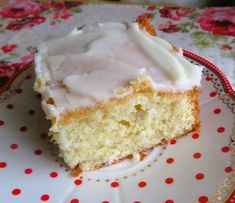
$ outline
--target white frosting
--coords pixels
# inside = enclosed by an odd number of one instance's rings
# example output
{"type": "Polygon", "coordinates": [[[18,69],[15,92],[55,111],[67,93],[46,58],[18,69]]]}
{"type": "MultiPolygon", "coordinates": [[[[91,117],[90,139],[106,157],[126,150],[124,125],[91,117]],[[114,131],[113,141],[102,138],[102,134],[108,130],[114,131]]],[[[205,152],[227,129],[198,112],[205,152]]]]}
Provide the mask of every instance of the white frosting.
{"type": "Polygon", "coordinates": [[[135,80],[143,75],[148,77],[152,83],[153,87],[159,90],[170,91],[184,91],[196,86],[200,86],[201,74],[202,68],[192,64],[183,57],[181,50],[177,51],[166,41],[158,37],[152,36],[144,30],[140,29],[137,23],[130,24],[108,23],[99,26],[84,33],[80,30],[73,30],[69,35],[62,37],[49,40],[41,44],[38,48],[38,53],[35,60],[36,68],[35,67],[36,77],[42,84],[38,86],[35,84],[35,90],[43,94],[43,99],[42,106],[48,118],[58,117],[63,113],[84,107],[90,106],[115,96],[114,91],[121,87],[129,86],[129,82],[135,80]],[[53,98],[55,105],[47,104],[46,99],[53,98]]]}

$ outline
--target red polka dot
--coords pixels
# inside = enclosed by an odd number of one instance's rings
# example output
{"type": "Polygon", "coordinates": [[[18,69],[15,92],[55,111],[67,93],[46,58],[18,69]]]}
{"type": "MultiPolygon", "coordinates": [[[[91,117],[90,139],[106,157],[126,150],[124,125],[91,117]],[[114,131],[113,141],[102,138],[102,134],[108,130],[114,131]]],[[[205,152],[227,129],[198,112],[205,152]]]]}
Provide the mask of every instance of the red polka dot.
{"type": "Polygon", "coordinates": [[[170,164],[174,162],[174,159],[170,157],[170,159],[169,157],[166,161],[166,163],[170,164]]]}
{"type": "Polygon", "coordinates": [[[172,184],[174,181],[174,179],[172,178],[166,178],[165,181],[166,184],[172,184]]]}
{"type": "Polygon", "coordinates": [[[166,200],[165,203],[174,203],[174,201],[172,200],[166,200]]]}
{"type": "Polygon", "coordinates": [[[56,178],[58,175],[58,173],[56,172],[51,172],[50,175],[52,178],[56,178]]]}
{"type": "Polygon", "coordinates": [[[24,91],[22,89],[18,88],[19,89],[15,89],[15,92],[18,94],[20,94],[24,91]]]}
{"type": "Polygon", "coordinates": [[[210,93],[210,97],[215,97],[216,95],[216,91],[215,93],[214,91],[210,93]]]}
{"type": "Polygon", "coordinates": [[[7,164],[6,162],[0,162],[0,168],[4,168],[8,165],[7,164]]]}
{"type": "Polygon", "coordinates": [[[32,173],[32,169],[30,168],[26,168],[24,171],[25,174],[31,174],[32,173]]]}
{"type": "Polygon", "coordinates": [[[44,138],[42,139],[47,138],[48,134],[47,136],[47,133],[41,133],[41,138],[44,138]]]}
{"type": "Polygon", "coordinates": [[[27,75],[26,78],[27,79],[31,79],[31,75],[27,75]]]}
{"type": "Polygon", "coordinates": [[[198,139],[199,138],[199,134],[198,133],[194,133],[192,136],[193,139],[198,139]]]}
{"type": "Polygon", "coordinates": [[[198,153],[194,153],[193,157],[196,159],[199,159],[201,157],[201,153],[197,152],[198,153]]]}
{"type": "Polygon", "coordinates": [[[41,94],[38,93],[36,96],[38,99],[41,99],[41,94]]]}
{"type": "Polygon", "coordinates": [[[208,75],[206,78],[206,81],[210,81],[211,79],[208,75]]]}
{"type": "Polygon", "coordinates": [[[116,188],[119,186],[119,182],[115,181],[111,183],[111,187],[116,188]]]}
{"type": "Polygon", "coordinates": [[[13,104],[9,104],[5,107],[7,107],[7,109],[13,109],[14,108],[13,104]]]}
{"type": "Polygon", "coordinates": [[[219,127],[217,130],[218,133],[223,133],[225,130],[225,128],[223,127],[219,127]]]}
{"type": "Polygon", "coordinates": [[[3,126],[5,123],[3,120],[0,120],[0,126],[3,126]]]}
{"type": "Polygon", "coordinates": [[[221,113],[221,109],[220,108],[216,108],[215,110],[214,108],[214,114],[220,114],[221,113]]]}
{"type": "Polygon", "coordinates": [[[34,152],[35,155],[41,155],[42,153],[43,152],[39,149],[36,149],[34,152]]]}
{"type": "Polygon", "coordinates": [[[151,11],[155,9],[155,6],[147,6],[147,10],[151,11]]]}
{"type": "Polygon", "coordinates": [[[176,144],[176,139],[174,139],[170,141],[171,146],[172,145],[176,144]]]}
{"type": "Polygon", "coordinates": [[[22,126],[21,128],[20,126],[20,131],[22,132],[26,132],[27,131],[27,127],[26,126],[22,126]]]}
{"type": "Polygon", "coordinates": [[[73,199],[69,202],[72,203],[79,203],[79,200],[77,199],[73,199]]]}
{"type": "Polygon", "coordinates": [[[76,179],[75,181],[74,179],[74,184],[77,185],[81,185],[82,184],[82,180],[80,179],[76,179]]]}
{"type": "Polygon", "coordinates": [[[31,109],[31,110],[28,111],[29,116],[30,115],[34,115],[35,113],[35,111],[31,109]]]}
{"type": "Polygon", "coordinates": [[[11,143],[10,148],[14,150],[18,148],[18,145],[16,144],[12,144],[11,143]]]}
{"type": "Polygon", "coordinates": [[[204,178],[204,174],[203,173],[199,173],[195,175],[195,178],[198,180],[202,180],[204,178]]]}
{"type": "Polygon", "coordinates": [[[48,194],[44,194],[41,196],[41,200],[44,201],[48,201],[50,197],[48,194]]]}
{"type": "Polygon", "coordinates": [[[144,181],[142,181],[138,183],[138,186],[142,188],[146,186],[148,184],[144,181]]]}
{"type": "Polygon", "coordinates": [[[229,152],[230,150],[231,149],[227,146],[225,146],[221,148],[221,151],[225,153],[229,152]]]}
{"type": "Polygon", "coordinates": [[[102,203],[109,203],[109,201],[102,201],[102,203]]]}
{"type": "Polygon", "coordinates": [[[200,203],[207,203],[208,201],[208,197],[206,196],[200,196],[198,200],[200,203]]]}
{"type": "Polygon", "coordinates": [[[229,166],[225,168],[225,172],[228,173],[229,173],[234,170],[229,166]]]}
{"type": "Polygon", "coordinates": [[[17,188],[12,190],[12,195],[15,195],[16,196],[20,194],[21,193],[21,189],[17,188]]]}

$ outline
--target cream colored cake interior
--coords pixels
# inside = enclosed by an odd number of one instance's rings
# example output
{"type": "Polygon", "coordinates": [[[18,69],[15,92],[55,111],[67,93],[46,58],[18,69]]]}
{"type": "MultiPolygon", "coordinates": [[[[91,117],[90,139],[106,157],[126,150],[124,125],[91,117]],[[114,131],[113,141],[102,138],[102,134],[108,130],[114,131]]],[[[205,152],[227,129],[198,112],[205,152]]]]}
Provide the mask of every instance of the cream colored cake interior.
{"type": "Polygon", "coordinates": [[[172,45],[166,41],[148,32],[149,22],[144,28],[137,23],[106,23],[85,31],[74,29],[70,34],[43,42],[38,48],[38,52],[35,59],[35,69],[36,77],[34,89],[42,95],[42,106],[47,118],[53,122],[49,130],[53,141],[59,145],[60,154],[71,169],[75,169],[75,175],[82,171],[91,170],[117,162],[127,157],[132,157],[136,161],[141,159],[141,153],[155,146],[171,139],[185,135],[199,127],[199,116],[198,97],[201,87],[201,75],[202,67],[193,64],[184,58],[182,50],[172,45]]]}
{"type": "Polygon", "coordinates": [[[76,116],[76,112],[65,121],[58,125],[59,129],[57,133],[53,133],[53,138],[59,146],[61,155],[69,166],[73,168],[78,165],[83,170],[91,170],[101,166],[108,165],[116,161],[129,155],[133,155],[133,159],[139,160],[139,152],[150,148],[166,140],[169,141],[175,137],[180,136],[195,129],[199,124],[197,119],[198,109],[197,99],[198,93],[196,89],[187,92],[175,94],[174,95],[161,92],[149,91],[136,92],[130,96],[121,100],[114,100],[99,108],[95,108],[82,114],[76,116]]]}

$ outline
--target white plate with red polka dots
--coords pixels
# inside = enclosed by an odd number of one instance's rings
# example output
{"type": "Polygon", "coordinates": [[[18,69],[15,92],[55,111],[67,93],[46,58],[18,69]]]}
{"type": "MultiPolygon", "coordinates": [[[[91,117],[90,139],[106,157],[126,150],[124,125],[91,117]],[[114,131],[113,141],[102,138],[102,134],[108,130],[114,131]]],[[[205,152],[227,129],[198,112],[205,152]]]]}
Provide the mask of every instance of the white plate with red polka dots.
{"type": "Polygon", "coordinates": [[[235,132],[234,128],[235,102],[235,94],[224,75],[213,64],[202,58],[185,50],[184,55],[192,62],[204,66],[202,83],[203,91],[200,97],[200,104],[202,125],[200,134],[194,133],[163,146],[158,147],[154,150],[142,161],[137,164],[127,160],[115,165],[92,172],[85,172],[77,178],[72,177],[62,160],[57,157],[56,147],[49,143],[46,134],[49,126],[40,107],[40,98],[32,89],[33,80],[29,75],[11,97],[1,98],[0,111],[0,202],[7,203],[24,203],[28,202],[35,203],[39,202],[62,203],[144,203],[177,203],[234,202],[234,172],[232,168],[234,161],[234,152],[235,132]]]}

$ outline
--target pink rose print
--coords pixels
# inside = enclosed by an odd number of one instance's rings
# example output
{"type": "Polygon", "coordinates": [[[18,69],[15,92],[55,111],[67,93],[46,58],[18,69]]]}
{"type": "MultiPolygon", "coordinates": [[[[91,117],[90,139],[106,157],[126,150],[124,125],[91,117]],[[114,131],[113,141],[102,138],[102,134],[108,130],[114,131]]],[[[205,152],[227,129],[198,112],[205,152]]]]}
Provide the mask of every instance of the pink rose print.
{"type": "Polygon", "coordinates": [[[179,26],[178,28],[176,24],[172,24],[171,20],[170,22],[169,20],[168,22],[160,24],[158,27],[159,30],[163,32],[169,33],[178,32],[180,31],[179,26]]]}
{"type": "Polygon", "coordinates": [[[67,10],[63,9],[64,10],[54,12],[52,15],[53,17],[53,19],[67,19],[71,16],[72,16],[74,15],[70,13],[69,14],[67,10]]]}
{"type": "Polygon", "coordinates": [[[17,63],[18,64],[1,64],[0,67],[0,77],[8,77],[12,76],[15,71],[16,71],[17,67],[18,67],[21,65],[17,63]]]}
{"type": "Polygon", "coordinates": [[[27,64],[31,62],[35,59],[34,58],[36,51],[32,51],[30,54],[23,56],[20,58],[21,63],[26,64],[27,64]]]}
{"type": "Polygon", "coordinates": [[[183,17],[196,11],[196,8],[190,8],[186,9],[188,8],[174,7],[165,7],[159,10],[160,14],[161,17],[164,18],[169,18],[173,20],[179,20],[183,17]]]}
{"type": "Polygon", "coordinates": [[[222,50],[232,50],[232,46],[230,45],[223,45],[219,48],[222,50]]]}
{"type": "Polygon", "coordinates": [[[147,10],[151,11],[156,9],[156,7],[154,6],[147,6],[147,10]]]}
{"type": "Polygon", "coordinates": [[[53,26],[54,25],[61,20],[66,20],[72,16],[76,13],[80,12],[80,8],[78,6],[82,4],[81,2],[77,1],[78,2],[66,1],[61,2],[51,1],[53,2],[48,2],[45,6],[51,10],[51,16],[52,18],[49,24],[53,26]]]}
{"type": "Polygon", "coordinates": [[[56,22],[60,22],[60,20],[65,20],[74,15],[74,13],[79,13],[80,9],[79,5],[83,4],[78,1],[74,2],[70,1],[64,1],[60,2],[54,1],[46,1],[42,4],[40,1],[30,0],[17,0],[12,2],[9,6],[4,7],[0,9],[0,17],[2,17],[6,20],[4,25],[0,25],[6,30],[12,30],[16,31],[25,28],[30,28],[45,22],[48,18],[50,25],[54,25],[56,22]]]}
{"type": "Polygon", "coordinates": [[[30,0],[26,0],[22,1],[18,0],[10,4],[9,6],[2,8],[2,10],[0,10],[0,16],[4,17],[5,18],[12,18],[16,19],[20,18],[31,17],[39,15],[43,10],[43,7],[39,4],[30,0]]]}
{"type": "Polygon", "coordinates": [[[41,12],[48,8],[44,6],[43,6],[36,2],[29,0],[22,1],[18,0],[8,5],[10,6],[5,7],[0,10],[0,16],[4,17],[5,18],[11,19],[9,24],[4,28],[7,30],[19,30],[23,28],[27,28],[35,26],[44,22],[45,22],[46,18],[42,16],[40,16],[41,12]]]}
{"type": "Polygon", "coordinates": [[[81,2],[77,1],[76,2],[74,1],[75,2],[71,1],[64,1],[63,3],[54,1],[53,1],[49,3],[48,6],[48,7],[52,8],[61,9],[67,9],[71,8],[76,7],[82,4],[82,0],[81,2]]]}
{"type": "Polygon", "coordinates": [[[27,18],[20,20],[18,20],[14,22],[14,21],[9,24],[4,28],[7,30],[19,30],[23,28],[28,28],[33,27],[46,21],[46,18],[42,16],[34,16],[36,17],[27,18]]]}
{"type": "Polygon", "coordinates": [[[13,64],[0,64],[0,87],[4,86],[4,85],[14,74],[17,70],[22,68],[23,66],[23,64],[19,63],[15,63],[13,64]]]}
{"type": "Polygon", "coordinates": [[[21,69],[25,67],[27,64],[31,63],[34,59],[35,50],[34,52],[33,50],[30,54],[21,57],[19,62],[11,64],[5,64],[7,63],[1,64],[0,65],[0,87],[1,87],[12,77],[13,77],[16,71],[21,69]]]}
{"type": "Polygon", "coordinates": [[[202,13],[201,17],[197,18],[195,22],[196,22],[200,25],[202,29],[212,32],[213,34],[222,35],[235,36],[235,7],[225,7],[221,8],[208,8],[204,9],[203,13],[202,13]]]}
{"type": "Polygon", "coordinates": [[[7,44],[1,47],[0,48],[4,53],[9,53],[13,51],[17,46],[16,44],[7,44]]]}
{"type": "Polygon", "coordinates": [[[140,15],[136,18],[139,19],[143,19],[147,17],[149,19],[151,19],[155,16],[151,13],[144,13],[140,15]]]}

